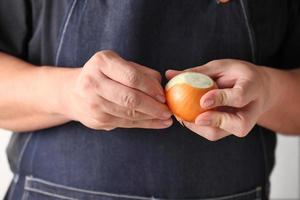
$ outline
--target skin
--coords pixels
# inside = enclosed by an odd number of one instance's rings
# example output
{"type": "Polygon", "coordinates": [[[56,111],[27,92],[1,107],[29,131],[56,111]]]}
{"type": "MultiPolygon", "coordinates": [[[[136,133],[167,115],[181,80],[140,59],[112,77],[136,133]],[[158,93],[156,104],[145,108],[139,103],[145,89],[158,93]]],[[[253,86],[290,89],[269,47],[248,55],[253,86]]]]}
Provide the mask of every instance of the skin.
{"type": "MultiPolygon", "coordinates": [[[[206,108],[218,108],[213,111],[208,111],[201,114],[196,118],[195,123],[184,122],[185,126],[194,132],[211,141],[215,141],[230,135],[234,135],[240,137],[245,137],[253,127],[257,124],[277,132],[296,135],[300,133],[300,108],[300,95],[299,91],[300,81],[300,70],[279,70],[261,66],[257,66],[248,62],[237,60],[225,59],[212,61],[205,65],[185,70],[203,73],[213,78],[216,82],[219,88],[208,92],[200,100],[200,105],[206,108]]],[[[170,79],[183,71],[168,70],[165,76],[170,79]]]]}
{"type": "Polygon", "coordinates": [[[129,128],[143,128],[160,129],[169,127],[172,123],[170,111],[165,104],[164,91],[160,83],[161,76],[158,72],[151,69],[123,59],[115,53],[111,51],[101,51],[92,56],[82,68],[61,68],[45,66],[38,67],[6,54],[0,52],[0,128],[21,132],[38,130],[63,124],[72,121],[77,121],[90,128],[97,130],[111,130],[118,127],[129,128]]]}
{"type": "MultiPolygon", "coordinates": [[[[170,112],[165,104],[163,89],[160,83],[161,77],[159,73],[151,69],[123,59],[110,50],[96,53],[82,68],[61,68],[45,66],[38,67],[0,52],[0,128],[21,132],[26,131],[38,130],[63,124],[73,120],[80,122],[90,128],[98,130],[111,130],[118,127],[131,128],[144,128],[159,129],[171,126],[170,112]]],[[[212,141],[218,140],[232,134],[241,137],[245,137],[256,123],[277,132],[292,134],[299,134],[300,126],[299,120],[300,112],[299,106],[300,98],[299,90],[300,82],[300,70],[278,70],[249,63],[244,61],[227,59],[211,61],[205,65],[185,70],[203,73],[213,78],[220,88],[211,91],[204,95],[199,103],[204,107],[217,109],[203,113],[196,118],[195,123],[184,122],[187,127],[194,132],[212,141]]],[[[168,70],[165,75],[169,79],[183,71],[168,70]]]]}

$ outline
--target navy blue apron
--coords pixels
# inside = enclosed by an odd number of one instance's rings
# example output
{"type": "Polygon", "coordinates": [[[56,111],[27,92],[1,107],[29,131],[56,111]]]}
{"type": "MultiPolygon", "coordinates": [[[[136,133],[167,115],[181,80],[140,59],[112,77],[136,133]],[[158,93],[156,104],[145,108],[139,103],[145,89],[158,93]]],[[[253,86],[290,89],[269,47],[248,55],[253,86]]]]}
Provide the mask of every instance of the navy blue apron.
{"type": "MultiPolygon", "coordinates": [[[[246,138],[231,136],[216,142],[210,142],[176,123],[168,129],[156,130],[118,128],[109,132],[92,130],[75,121],[64,125],[33,132],[14,134],[8,149],[9,158],[15,177],[10,188],[7,199],[38,200],[74,199],[101,200],[134,199],[206,199],[251,200],[265,199],[268,192],[268,179],[273,163],[272,159],[275,143],[275,135],[256,125],[246,138]]],[[[126,59],[148,66],[163,74],[168,69],[184,69],[203,64],[214,59],[235,58],[257,63],[256,40],[252,25],[249,19],[247,2],[242,0],[233,0],[226,4],[217,4],[215,0],[171,0],[154,1],[146,0],[70,0],[68,9],[63,20],[55,50],[56,54],[54,62],[56,66],[81,67],[95,52],[109,49],[115,51],[126,59]]]]}

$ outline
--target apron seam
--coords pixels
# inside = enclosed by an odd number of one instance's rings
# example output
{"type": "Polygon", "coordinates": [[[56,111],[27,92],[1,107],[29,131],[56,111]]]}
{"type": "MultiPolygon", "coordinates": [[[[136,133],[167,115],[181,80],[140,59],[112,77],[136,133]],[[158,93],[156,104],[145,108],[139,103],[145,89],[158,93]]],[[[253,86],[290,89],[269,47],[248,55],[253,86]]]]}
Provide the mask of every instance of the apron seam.
{"type": "MultiPolygon", "coordinates": [[[[111,193],[104,192],[90,191],[88,190],[75,188],[54,183],[30,176],[28,177],[26,177],[26,183],[28,184],[28,181],[36,182],[50,186],[57,187],[63,189],[72,191],[85,193],[89,195],[99,195],[113,197],[120,197],[130,199],[148,200],[150,200],[154,197],[145,197],[134,195],[127,195],[111,193]]],[[[27,187],[28,188],[30,186],[27,186],[27,187]]],[[[158,199],[156,198],[154,198],[154,199],[158,199]]],[[[160,197],[159,200],[161,200],[160,197]]]]}
{"type": "MultiPolygon", "coordinates": [[[[30,142],[33,135],[33,134],[34,133],[30,132],[28,137],[27,137],[23,146],[20,153],[20,158],[19,156],[18,160],[17,164],[18,162],[17,169],[17,173],[15,173],[13,177],[13,182],[12,180],[13,184],[11,185],[12,189],[11,187],[11,192],[9,193],[14,194],[16,187],[17,183],[18,183],[20,174],[20,170],[24,155],[25,152],[29,143],[30,142]]],[[[27,134],[25,133],[13,133],[16,134],[27,134]]]]}
{"type": "Polygon", "coordinates": [[[24,188],[26,191],[33,192],[44,195],[53,197],[66,200],[78,200],[80,199],[64,196],[65,195],[60,195],[53,193],[49,192],[45,192],[45,191],[29,187],[26,187],[24,188]]]}
{"type": "Polygon", "coordinates": [[[256,63],[257,61],[257,51],[255,43],[255,38],[253,28],[250,22],[249,17],[245,4],[243,0],[240,0],[240,4],[242,9],[243,16],[244,18],[247,31],[249,39],[251,50],[251,54],[252,58],[251,59],[253,63],[256,63]]]}
{"type": "MultiPolygon", "coordinates": [[[[63,185],[50,182],[42,179],[36,178],[32,176],[27,176],[25,182],[25,190],[42,193],[40,192],[50,193],[51,195],[51,192],[46,191],[33,187],[30,183],[31,181],[34,185],[34,182],[42,184],[46,185],[45,186],[54,187],[66,190],[70,192],[74,191],[75,192],[79,192],[84,193],[87,195],[96,195],[110,197],[122,198],[126,199],[147,200],[169,200],[169,198],[155,198],[154,196],[148,197],[146,197],[135,195],[118,194],[114,193],[91,191],[83,189],[76,188],[63,185]]],[[[259,198],[262,190],[262,189],[261,185],[251,190],[244,192],[241,193],[214,198],[184,198],[186,199],[178,198],[172,198],[175,200],[229,200],[233,198],[241,198],[245,196],[246,195],[252,195],[256,194],[255,198],[259,198]]],[[[58,194],[58,195],[66,197],[72,199],[74,197],[67,197],[66,195],[58,194]]]]}
{"type": "Polygon", "coordinates": [[[58,47],[56,52],[55,63],[56,67],[58,64],[58,63],[61,51],[62,45],[63,44],[66,32],[69,25],[70,20],[73,14],[73,12],[78,1],[77,0],[73,0],[73,1],[67,15],[66,20],[64,23],[63,27],[59,41],[58,47]]]}

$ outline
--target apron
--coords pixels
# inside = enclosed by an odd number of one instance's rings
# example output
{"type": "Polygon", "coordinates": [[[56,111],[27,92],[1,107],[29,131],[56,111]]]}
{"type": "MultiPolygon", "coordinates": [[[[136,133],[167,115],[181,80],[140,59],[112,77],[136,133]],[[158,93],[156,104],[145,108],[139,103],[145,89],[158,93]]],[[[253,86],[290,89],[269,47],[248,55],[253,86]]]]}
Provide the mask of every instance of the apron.
{"type": "MultiPolygon", "coordinates": [[[[43,130],[13,135],[8,151],[10,162],[15,176],[6,199],[39,200],[75,199],[100,200],[141,199],[189,199],[206,200],[210,199],[229,200],[254,200],[267,199],[269,174],[273,165],[273,156],[275,145],[275,135],[257,126],[244,139],[231,136],[216,142],[210,142],[176,123],[169,128],[161,130],[131,129],[116,128],[108,133],[89,129],[76,122],[71,122],[63,125],[43,130]]],[[[95,52],[103,50],[114,50],[124,58],[152,68],[163,74],[168,69],[177,69],[181,70],[203,64],[212,60],[226,58],[240,59],[256,63],[260,61],[258,56],[254,30],[250,21],[247,1],[233,0],[226,4],[219,4],[214,0],[171,0],[152,1],[148,0],[69,0],[69,6],[62,23],[56,48],[56,54],[54,62],[56,66],[81,67],[95,52]]]]}

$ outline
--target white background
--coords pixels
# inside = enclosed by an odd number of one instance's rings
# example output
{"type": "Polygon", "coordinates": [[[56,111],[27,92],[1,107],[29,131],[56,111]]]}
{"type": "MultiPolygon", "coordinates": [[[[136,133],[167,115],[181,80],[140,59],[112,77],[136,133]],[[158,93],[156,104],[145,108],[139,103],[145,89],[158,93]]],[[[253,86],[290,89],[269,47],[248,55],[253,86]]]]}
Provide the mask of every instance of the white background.
{"type": "MultiPolygon", "coordinates": [[[[272,199],[289,200],[300,200],[300,165],[299,153],[300,149],[299,147],[300,141],[299,137],[288,137],[280,135],[278,139],[278,144],[276,153],[276,157],[277,161],[276,166],[271,178],[272,183],[271,194],[272,199]]],[[[1,130],[0,131],[0,199],[2,199],[6,191],[13,174],[10,173],[6,157],[5,150],[7,144],[11,133],[1,130]]]]}

